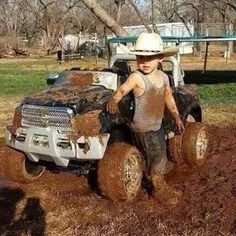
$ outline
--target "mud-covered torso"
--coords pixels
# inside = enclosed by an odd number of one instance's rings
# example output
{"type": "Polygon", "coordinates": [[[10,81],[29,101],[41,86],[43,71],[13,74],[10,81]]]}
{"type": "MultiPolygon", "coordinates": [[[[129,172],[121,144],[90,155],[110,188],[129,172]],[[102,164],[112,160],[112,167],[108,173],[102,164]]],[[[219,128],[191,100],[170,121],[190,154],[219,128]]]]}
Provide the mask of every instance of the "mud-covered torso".
{"type": "Polygon", "coordinates": [[[162,86],[158,86],[152,82],[144,75],[140,72],[135,72],[144,80],[145,88],[144,93],[140,96],[135,96],[135,111],[133,119],[132,129],[136,132],[142,132],[155,131],[160,129],[162,121],[164,115],[165,103],[165,91],[168,84],[168,78],[163,72],[159,71],[158,72],[159,79],[163,81],[162,86]]]}

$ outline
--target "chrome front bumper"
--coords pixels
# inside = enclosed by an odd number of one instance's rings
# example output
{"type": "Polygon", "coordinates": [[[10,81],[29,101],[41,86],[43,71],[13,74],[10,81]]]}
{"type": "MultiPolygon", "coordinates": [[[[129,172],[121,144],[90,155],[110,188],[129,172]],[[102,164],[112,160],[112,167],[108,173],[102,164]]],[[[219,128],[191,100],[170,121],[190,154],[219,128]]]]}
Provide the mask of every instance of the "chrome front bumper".
{"type": "Polygon", "coordinates": [[[110,135],[108,134],[102,134],[98,136],[90,137],[81,137],[74,141],[70,140],[68,133],[59,133],[57,129],[48,127],[49,128],[41,128],[37,127],[29,128],[21,127],[17,129],[15,136],[13,135],[7,129],[6,134],[6,144],[11,147],[17,150],[24,152],[29,159],[34,162],[38,162],[39,160],[43,160],[53,162],[59,166],[67,166],[70,160],[98,160],[103,158],[107,145],[110,135]]]}

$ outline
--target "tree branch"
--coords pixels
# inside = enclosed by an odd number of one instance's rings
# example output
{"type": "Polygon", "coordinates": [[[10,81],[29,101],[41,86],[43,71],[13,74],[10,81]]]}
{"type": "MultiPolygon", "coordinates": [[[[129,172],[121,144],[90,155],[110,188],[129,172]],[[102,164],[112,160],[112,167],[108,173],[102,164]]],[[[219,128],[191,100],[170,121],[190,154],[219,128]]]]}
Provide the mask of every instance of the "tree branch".
{"type": "Polygon", "coordinates": [[[135,3],[134,4],[133,0],[128,0],[130,4],[131,4],[138,16],[141,21],[146,28],[149,33],[153,32],[152,31],[152,30],[143,18],[135,3]]]}

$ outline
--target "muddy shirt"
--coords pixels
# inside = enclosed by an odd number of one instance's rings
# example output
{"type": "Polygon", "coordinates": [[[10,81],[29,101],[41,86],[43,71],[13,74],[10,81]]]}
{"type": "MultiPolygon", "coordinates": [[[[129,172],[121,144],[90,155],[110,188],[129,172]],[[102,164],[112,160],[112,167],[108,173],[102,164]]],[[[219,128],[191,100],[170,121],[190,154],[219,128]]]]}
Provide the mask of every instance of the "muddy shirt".
{"type": "Polygon", "coordinates": [[[164,115],[165,101],[165,91],[167,86],[169,86],[169,82],[168,77],[165,73],[161,71],[157,71],[158,75],[157,76],[162,78],[164,83],[162,87],[158,87],[154,84],[144,75],[141,72],[137,71],[138,75],[143,79],[145,86],[144,93],[140,96],[135,96],[135,112],[134,114],[132,128],[134,132],[141,132],[156,131],[160,129],[162,121],[164,115]]]}

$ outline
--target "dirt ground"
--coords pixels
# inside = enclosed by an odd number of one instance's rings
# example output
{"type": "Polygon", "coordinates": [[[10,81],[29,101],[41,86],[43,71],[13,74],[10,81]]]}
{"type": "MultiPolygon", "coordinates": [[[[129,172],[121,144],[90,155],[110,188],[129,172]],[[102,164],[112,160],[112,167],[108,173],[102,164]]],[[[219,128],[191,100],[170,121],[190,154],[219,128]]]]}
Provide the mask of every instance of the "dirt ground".
{"type": "Polygon", "coordinates": [[[170,207],[161,205],[143,190],[134,203],[114,203],[102,197],[91,191],[86,178],[66,173],[54,173],[48,172],[35,183],[27,184],[16,184],[5,179],[0,182],[0,235],[125,235],[236,235],[236,127],[224,127],[210,126],[210,144],[208,148],[208,156],[207,163],[201,168],[190,168],[179,166],[167,176],[168,182],[177,189],[182,191],[183,195],[176,207],[170,207]]]}

